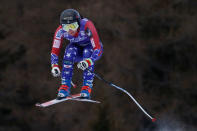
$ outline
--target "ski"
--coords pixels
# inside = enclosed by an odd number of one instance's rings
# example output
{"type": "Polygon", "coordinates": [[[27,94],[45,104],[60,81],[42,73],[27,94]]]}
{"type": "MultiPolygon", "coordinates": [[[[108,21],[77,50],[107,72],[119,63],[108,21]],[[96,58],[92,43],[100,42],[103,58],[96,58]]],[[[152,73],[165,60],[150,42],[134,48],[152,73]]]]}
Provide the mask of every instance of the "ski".
{"type": "Polygon", "coordinates": [[[36,106],[41,107],[47,107],[58,103],[72,99],[81,97],[81,96],[80,92],[79,94],[71,95],[65,98],[60,100],[56,99],[51,100],[43,103],[36,103],[36,106]]]}
{"type": "Polygon", "coordinates": [[[83,96],[84,95],[80,93],[78,94],[72,95],[60,100],[56,99],[51,100],[43,103],[36,103],[36,106],[39,107],[44,107],[42,108],[47,107],[48,107],[55,104],[65,101],[70,100],[79,101],[86,102],[97,103],[101,103],[98,101],[93,100],[89,99],[87,99],[79,98],[83,96]]]}
{"type": "Polygon", "coordinates": [[[99,101],[88,99],[76,98],[73,99],[71,99],[69,100],[78,101],[86,102],[97,103],[102,103],[99,101]]]}

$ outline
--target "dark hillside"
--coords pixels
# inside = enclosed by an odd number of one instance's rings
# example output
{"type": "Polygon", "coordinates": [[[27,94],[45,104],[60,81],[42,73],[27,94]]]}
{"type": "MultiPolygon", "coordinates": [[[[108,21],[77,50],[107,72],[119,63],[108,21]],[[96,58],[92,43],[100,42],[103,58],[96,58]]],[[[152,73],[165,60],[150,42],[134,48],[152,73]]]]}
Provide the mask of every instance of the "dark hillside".
{"type": "MultiPolygon", "coordinates": [[[[161,131],[162,129],[168,131],[192,131],[197,130],[197,25],[197,0],[100,0],[96,1],[92,0],[18,0],[11,1],[7,0],[1,0],[0,3],[0,131],[53,131],[57,130],[62,131],[139,131],[161,131]],[[36,102],[49,100],[55,98],[60,82],[60,78],[53,78],[51,74],[50,55],[53,37],[55,31],[59,24],[59,16],[62,11],[68,8],[73,8],[79,11],[83,16],[92,20],[96,27],[104,46],[104,53],[102,57],[96,64],[96,72],[108,80],[121,87],[129,91],[136,99],[149,113],[157,118],[159,121],[153,124],[129,98],[127,95],[95,78],[92,98],[103,102],[100,105],[88,103],[74,102],[66,102],[45,109],[41,109],[34,106],[36,102]]],[[[80,86],[82,81],[82,72],[75,68],[73,80],[80,86]]],[[[76,93],[80,91],[80,88],[71,90],[76,93]]],[[[63,48],[69,43],[66,40],[63,48]]],[[[62,56],[64,51],[62,48],[62,56]]]]}

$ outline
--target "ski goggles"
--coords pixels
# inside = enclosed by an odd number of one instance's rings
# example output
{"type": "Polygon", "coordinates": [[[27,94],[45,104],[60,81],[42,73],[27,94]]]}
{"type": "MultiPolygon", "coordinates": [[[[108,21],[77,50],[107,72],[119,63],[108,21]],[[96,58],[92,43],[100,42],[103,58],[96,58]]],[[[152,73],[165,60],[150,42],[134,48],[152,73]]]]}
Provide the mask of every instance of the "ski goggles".
{"type": "Polygon", "coordinates": [[[77,22],[73,22],[75,23],[67,24],[62,24],[62,28],[63,30],[68,32],[70,30],[77,30],[79,26],[77,22]]]}

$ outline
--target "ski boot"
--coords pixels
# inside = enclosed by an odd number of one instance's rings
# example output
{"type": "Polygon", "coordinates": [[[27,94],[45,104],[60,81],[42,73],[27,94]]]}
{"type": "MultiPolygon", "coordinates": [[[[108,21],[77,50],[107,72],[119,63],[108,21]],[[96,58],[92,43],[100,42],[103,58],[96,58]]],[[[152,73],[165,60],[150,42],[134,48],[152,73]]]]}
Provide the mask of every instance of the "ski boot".
{"type": "Polygon", "coordinates": [[[81,98],[84,99],[90,99],[90,94],[92,89],[88,86],[82,86],[81,93],[81,98]]]}
{"type": "Polygon", "coordinates": [[[61,99],[65,98],[70,95],[70,87],[66,85],[61,85],[58,91],[57,100],[61,100],[61,99]]]}

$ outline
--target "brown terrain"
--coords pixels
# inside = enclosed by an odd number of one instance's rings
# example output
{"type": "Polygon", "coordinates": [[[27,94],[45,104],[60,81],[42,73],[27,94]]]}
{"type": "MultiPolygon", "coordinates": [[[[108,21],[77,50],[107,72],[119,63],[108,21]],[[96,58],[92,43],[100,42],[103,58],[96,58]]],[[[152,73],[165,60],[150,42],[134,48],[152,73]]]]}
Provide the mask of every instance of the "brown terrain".
{"type": "MultiPolygon", "coordinates": [[[[0,131],[109,131],[192,131],[197,130],[197,0],[86,0],[15,0],[11,1],[7,0],[0,0],[0,131]],[[41,108],[35,107],[35,103],[42,102],[55,98],[60,84],[60,78],[55,78],[51,76],[50,54],[52,43],[54,33],[59,24],[59,18],[61,11],[68,8],[73,8],[77,10],[85,17],[90,19],[95,25],[104,46],[104,52],[102,58],[96,63],[95,72],[111,82],[125,89],[132,94],[141,105],[152,115],[157,118],[157,122],[153,123],[135,104],[126,94],[114,88],[95,78],[92,99],[101,101],[101,104],[96,104],[70,101],[55,105],[48,108],[41,108]]],[[[75,68],[73,80],[79,87],[71,90],[74,93],[79,93],[82,80],[82,71],[75,68]]],[[[61,57],[68,42],[64,41],[61,57]]]]}

